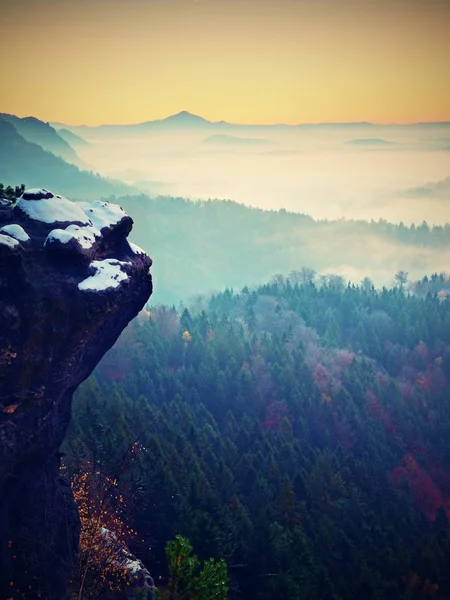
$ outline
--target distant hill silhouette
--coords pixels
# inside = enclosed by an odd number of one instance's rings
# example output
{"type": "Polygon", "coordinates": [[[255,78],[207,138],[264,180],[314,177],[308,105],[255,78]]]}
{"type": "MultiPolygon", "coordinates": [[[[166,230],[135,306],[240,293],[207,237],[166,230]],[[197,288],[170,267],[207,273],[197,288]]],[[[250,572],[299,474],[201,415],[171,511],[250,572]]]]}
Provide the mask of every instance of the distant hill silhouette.
{"type": "Polygon", "coordinates": [[[366,146],[376,146],[395,145],[395,142],[380,138],[359,138],[357,139],[350,140],[346,142],[347,145],[366,146]]]}
{"type": "Polygon", "coordinates": [[[162,131],[188,130],[189,131],[212,131],[252,129],[253,130],[269,131],[279,129],[290,129],[298,127],[355,127],[370,126],[373,124],[364,122],[352,123],[325,123],[292,125],[280,124],[254,124],[232,123],[223,120],[219,121],[212,121],[184,110],[180,112],[162,119],[154,120],[133,124],[107,124],[96,126],[79,125],[75,126],[59,123],[54,123],[54,126],[58,129],[64,128],[86,137],[98,137],[113,134],[124,133],[133,134],[146,133],[157,130],[162,131]]]}
{"type": "Polygon", "coordinates": [[[166,118],[134,124],[107,124],[96,126],[79,125],[75,126],[59,123],[53,123],[58,130],[66,129],[78,135],[89,137],[98,137],[117,134],[147,134],[148,132],[166,130],[166,131],[185,130],[193,131],[198,130],[203,130],[220,125],[186,111],[182,111],[166,118]]]}
{"type": "Polygon", "coordinates": [[[0,113],[0,120],[9,122],[26,141],[37,144],[47,151],[62,158],[66,161],[76,165],[81,166],[81,161],[75,151],[69,143],[59,135],[55,129],[47,123],[33,117],[20,118],[10,114],[0,113]]]}
{"type": "Polygon", "coordinates": [[[422,186],[417,187],[413,188],[409,188],[405,193],[406,196],[423,197],[450,197],[450,176],[442,180],[435,182],[430,182],[422,186]]]}
{"type": "Polygon", "coordinates": [[[176,126],[191,127],[208,126],[214,123],[200,116],[195,115],[186,111],[182,111],[161,120],[151,121],[142,124],[145,125],[155,125],[159,124],[170,125],[172,124],[176,126]]]}
{"type": "Polygon", "coordinates": [[[26,141],[17,131],[13,125],[0,119],[0,180],[6,184],[24,183],[28,188],[43,187],[52,190],[56,190],[60,193],[74,199],[89,199],[120,194],[126,194],[136,190],[131,187],[119,182],[106,179],[91,172],[81,170],[51,153],[44,150],[40,145],[26,141]]]}
{"type": "Polygon", "coordinates": [[[276,273],[286,274],[305,265],[321,273],[338,273],[353,281],[359,281],[369,273],[377,286],[388,285],[396,272],[402,269],[407,270],[413,279],[421,276],[424,271],[443,270],[448,262],[446,253],[450,251],[450,226],[431,228],[421,226],[410,228],[381,221],[372,223],[351,220],[317,221],[307,215],[279,210],[263,210],[224,200],[194,201],[168,196],[153,198],[142,195],[119,198],[117,202],[135,219],[131,239],[149,253],[155,262],[153,272],[155,288],[152,302],[177,303],[192,296],[230,287],[236,289],[263,282],[276,273]]]}
{"type": "Polygon", "coordinates": [[[67,129],[64,128],[57,130],[58,135],[66,141],[70,145],[74,148],[81,147],[89,146],[91,144],[80,136],[74,133],[67,129]]]}
{"type": "Polygon", "coordinates": [[[113,135],[131,134],[135,135],[148,133],[154,131],[207,131],[214,132],[248,130],[264,132],[281,130],[304,129],[365,129],[390,128],[417,127],[422,128],[427,126],[442,127],[446,128],[450,127],[450,122],[430,123],[420,123],[403,125],[393,124],[375,124],[367,122],[302,123],[295,125],[281,124],[257,124],[231,123],[223,120],[219,121],[212,121],[184,110],[176,114],[171,115],[163,119],[154,120],[133,124],[107,124],[96,126],[79,125],[75,126],[59,123],[52,124],[58,129],[65,128],[88,139],[113,135]]]}

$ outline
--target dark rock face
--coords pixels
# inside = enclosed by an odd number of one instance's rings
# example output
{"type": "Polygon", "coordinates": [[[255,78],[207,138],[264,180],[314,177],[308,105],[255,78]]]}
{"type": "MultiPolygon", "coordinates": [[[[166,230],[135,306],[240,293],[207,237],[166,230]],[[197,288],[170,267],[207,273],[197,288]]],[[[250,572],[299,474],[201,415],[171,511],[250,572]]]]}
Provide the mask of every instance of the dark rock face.
{"type": "Polygon", "coordinates": [[[141,310],[151,293],[150,257],[125,239],[132,228],[132,220],[118,207],[107,203],[75,204],[46,190],[27,190],[14,208],[0,205],[0,598],[44,598],[60,600],[65,598],[78,543],[79,523],[70,488],[60,476],[58,451],[70,419],[72,393],[91,372],[131,319],[141,310]]]}

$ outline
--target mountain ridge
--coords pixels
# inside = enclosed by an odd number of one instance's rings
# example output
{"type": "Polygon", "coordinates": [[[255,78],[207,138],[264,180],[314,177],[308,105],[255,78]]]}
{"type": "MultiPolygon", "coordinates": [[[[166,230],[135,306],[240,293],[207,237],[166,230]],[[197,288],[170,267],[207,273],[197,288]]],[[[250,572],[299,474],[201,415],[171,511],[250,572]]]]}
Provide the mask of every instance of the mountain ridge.
{"type": "Polygon", "coordinates": [[[83,147],[90,146],[90,143],[85,140],[79,136],[67,129],[62,128],[57,132],[61,138],[65,140],[67,143],[75,148],[77,147],[83,147]]]}
{"type": "Polygon", "coordinates": [[[83,163],[74,149],[66,139],[61,135],[49,124],[33,116],[29,116],[22,118],[6,113],[0,113],[0,120],[11,124],[16,130],[18,134],[28,142],[37,144],[42,147],[45,151],[50,152],[66,161],[79,167],[84,167],[83,163]]]}
{"type": "Polygon", "coordinates": [[[229,122],[224,120],[216,121],[209,120],[201,116],[184,110],[164,118],[145,121],[136,123],[88,125],[84,124],[74,125],[58,122],[50,122],[56,129],[65,128],[71,131],[76,130],[99,131],[111,129],[115,130],[159,127],[170,126],[194,127],[245,128],[286,128],[293,129],[297,128],[326,127],[399,127],[413,126],[415,127],[432,126],[450,126],[450,121],[428,122],[414,122],[405,124],[391,123],[382,124],[365,121],[335,122],[322,122],[290,124],[282,123],[252,123],[254,124],[229,122]]]}
{"type": "Polygon", "coordinates": [[[12,182],[19,181],[29,187],[38,187],[40,182],[47,188],[59,189],[66,195],[82,199],[94,199],[100,196],[106,197],[114,194],[131,193],[134,188],[123,183],[107,179],[88,171],[83,170],[48,151],[44,150],[39,144],[30,142],[20,135],[12,124],[0,118],[0,180],[7,184],[12,182]]]}

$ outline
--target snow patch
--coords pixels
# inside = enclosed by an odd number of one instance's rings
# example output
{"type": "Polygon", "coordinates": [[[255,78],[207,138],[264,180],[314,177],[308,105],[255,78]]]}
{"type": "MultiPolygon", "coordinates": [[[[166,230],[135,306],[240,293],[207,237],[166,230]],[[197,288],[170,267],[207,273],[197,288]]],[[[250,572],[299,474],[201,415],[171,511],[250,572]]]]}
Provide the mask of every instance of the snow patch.
{"type": "MultiPolygon", "coordinates": [[[[120,548],[117,548],[117,557],[115,560],[116,564],[125,567],[130,573],[134,575],[143,569],[143,564],[137,559],[124,547],[120,548]]],[[[112,544],[110,543],[118,544],[118,540],[116,535],[108,529],[100,526],[100,532],[101,536],[105,539],[107,545],[112,544]]]]}
{"type": "Polygon", "coordinates": [[[146,255],[146,252],[141,248],[137,245],[131,242],[129,242],[129,244],[132,250],[135,255],[146,255]]]}
{"type": "Polygon", "coordinates": [[[21,246],[20,245],[19,241],[8,235],[2,234],[0,234],[0,244],[5,245],[11,248],[15,248],[19,246],[21,246]]]}
{"type": "Polygon", "coordinates": [[[94,261],[89,264],[96,270],[95,274],[78,283],[78,288],[83,291],[102,291],[111,288],[115,288],[119,286],[121,282],[128,279],[128,275],[122,269],[123,266],[131,264],[132,263],[116,260],[118,259],[107,259],[100,261],[94,261]]]}
{"type": "Polygon", "coordinates": [[[140,562],[136,560],[127,559],[124,565],[126,569],[130,571],[133,574],[135,574],[142,570],[142,566],[140,562]]]}
{"type": "Polygon", "coordinates": [[[44,244],[44,246],[50,245],[53,241],[58,241],[64,245],[72,240],[76,240],[82,248],[87,249],[91,248],[95,242],[97,238],[101,237],[100,231],[96,228],[92,226],[87,226],[81,227],[73,224],[64,229],[55,229],[50,232],[44,244]]]}
{"type": "Polygon", "coordinates": [[[7,225],[0,228],[0,233],[3,233],[19,241],[25,242],[30,240],[30,238],[23,228],[17,224],[10,224],[12,225],[7,225]]]}
{"type": "Polygon", "coordinates": [[[78,203],[92,223],[96,227],[100,230],[112,227],[120,222],[123,218],[127,216],[124,210],[117,205],[104,201],[95,201],[93,202],[82,202],[78,203]]]}
{"type": "Polygon", "coordinates": [[[16,208],[22,211],[30,218],[34,220],[46,223],[67,222],[78,222],[84,225],[89,225],[91,224],[85,213],[78,205],[63,197],[54,195],[48,192],[51,196],[38,198],[33,196],[29,198],[30,192],[25,192],[17,203],[16,208]]]}

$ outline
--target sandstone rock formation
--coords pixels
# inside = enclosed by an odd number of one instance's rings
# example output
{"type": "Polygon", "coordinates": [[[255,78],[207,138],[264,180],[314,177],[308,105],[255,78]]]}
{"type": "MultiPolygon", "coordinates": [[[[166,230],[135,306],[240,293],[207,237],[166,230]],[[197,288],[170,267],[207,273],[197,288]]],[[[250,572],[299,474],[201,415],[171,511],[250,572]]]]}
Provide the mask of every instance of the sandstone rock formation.
{"type": "Polygon", "coordinates": [[[131,319],[141,310],[151,293],[150,258],[141,250],[126,240],[132,226],[132,219],[119,207],[105,202],[75,203],[45,190],[27,190],[14,206],[0,205],[0,598],[46,598],[60,600],[66,597],[68,583],[75,556],[79,531],[79,521],[70,489],[59,473],[60,460],[58,452],[70,419],[72,393],[91,372],[131,319]]]}

